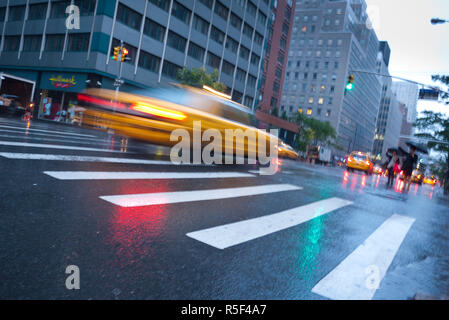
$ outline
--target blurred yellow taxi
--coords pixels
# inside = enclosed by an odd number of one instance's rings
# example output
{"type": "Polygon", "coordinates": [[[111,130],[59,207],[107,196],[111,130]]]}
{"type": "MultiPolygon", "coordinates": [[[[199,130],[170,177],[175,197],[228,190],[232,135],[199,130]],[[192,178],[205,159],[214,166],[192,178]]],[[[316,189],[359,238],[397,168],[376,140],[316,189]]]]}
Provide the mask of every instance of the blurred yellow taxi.
{"type": "Polygon", "coordinates": [[[432,177],[426,177],[423,179],[423,183],[426,184],[434,186],[436,183],[436,179],[435,179],[432,177]]]}
{"type": "Polygon", "coordinates": [[[299,154],[289,145],[281,141],[278,147],[278,156],[280,157],[293,159],[295,160],[299,158],[299,154]]]}
{"type": "MultiPolygon", "coordinates": [[[[157,88],[139,91],[135,93],[118,92],[104,89],[88,89],[83,93],[78,95],[79,104],[85,109],[82,115],[82,124],[99,129],[108,130],[112,129],[116,133],[140,140],[160,145],[173,146],[179,142],[170,139],[172,132],[177,129],[185,129],[193,138],[194,126],[200,122],[201,137],[208,129],[214,129],[219,131],[222,137],[222,151],[228,148],[236,153],[243,152],[245,156],[258,153],[258,138],[262,137],[266,143],[266,151],[270,150],[270,141],[274,143],[277,149],[279,141],[276,137],[254,127],[255,121],[254,115],[250,109],[231,100],[223,94],[214,91],[210,87],[208,91],[197,88],[178,85],[164,88],[157,88]],[[239,138],[235,136],[225,140],[227,130],[241,130],[248,135],[255,135],[257,139],[239,138]]],[[[208,145],[211,141],[201,141],[201,147],[208,145]]],[[[219,143],[217,140],[212,143],[219,143]]]]}
{"type": "Polygon", "coordinates": [[[369,155],[366,153],[353,151],[348,157],[346,163],[347,169],[352,171],[357,170],[364,171],[368,174],[372,174],[373,172],[373,163],[370,159],[369,155]]]}

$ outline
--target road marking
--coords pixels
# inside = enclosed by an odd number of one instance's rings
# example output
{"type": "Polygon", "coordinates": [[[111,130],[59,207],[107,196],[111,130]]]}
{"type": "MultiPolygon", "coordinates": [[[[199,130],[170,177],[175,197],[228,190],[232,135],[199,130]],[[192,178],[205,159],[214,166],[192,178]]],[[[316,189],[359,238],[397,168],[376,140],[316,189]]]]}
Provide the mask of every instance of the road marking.
{"type": "Polygon", "coordinates": [[[380,284],[404,239],[415,220],[415,219],[395,214],[387,220],[366,239],[364,243],[355,250],[313,288],[312,292],[331,299],[340,300],[368,300],[372,299],[378,287],[374,286],[370,282],[370,271],[375,270],[375,281],[380,284]]]}
{"type": "Polygon", "coordinates": [[[19,153],[12,153],[0,152],[0,156],[10,159],[31,160],[38,160],[61,161],[88,162],[116,163],[129,164],[137,164],[160,165],[179,165],[198,166],[198,164],[192,164],[188,163],[184,164],[175,164],[169,161],[154,160],[136,159],[121,158],[103,157],[81,156],[65,155],[43,154],[19,153]]]}
{"type": "Polygon", "coordinates": [[[51,133],[56,133],[62,135],[69,135],[85,137],[97,137],[94,135],[80,134],[76,133],[66,132],[50,130],[37,129],[29,128],[17,127],[4,125],[0,125],[0,128],[4,128],[17,130],[28,131],[44,132],[51,133]]]}
{"type": "Polygon", "coordinates": [[[224,249],[280,231],[303,223],[320,216],[352,204],[352,202],[338,198],[333,198],[316,202],[311,204],[291,209],[277,213],[265,216],[224,225],[188,233],[187,236],[219,249],[224,249]]]}
{"type": "MultiPolygon", "coordinates": [[[[8,137],[2,133],[14,133],[15,135],[9,137],[16,138],[27,138],[34,137],[39,138],[36,136],[43,137],[55,137],[55,135],[53,134],[47,133],[29,132],[25,133],[7,129],[0,129],[0,136],[3,137],[8,137]]],[[[81,141],[103,141],[101,140],[106,141],[107,137],[102,137],[104,138],[99,137],[91,138],[87,137],[69,136],[65,136],[57,135],[56,137],[60,139],[73,140],[75,139],[81,141]]]]}
{"type": "Polygon", "coordinates": [[[0,141],[0,145],[8,146],[27,147],[39,148],[58,149],[72,150],[91,151],[107,152],[114,153],[124,153],[119,150],[111,150],[98,148],[80,147],[72,146],[56,145],[48,144],[26,143],[17,142],[5,141],[0,141]]]}
{"type": "Polygon", "coordinates": [[[224,178],[236,178],[253,177],[255,176],[246,173],[232,172],[101,172],[79,171],[46,171],[43,173],[60,180],[114,180],[137,179],[148,179],[152,180],[161,179],[201,179],[224,178]]]}
{"type": "Polygon", "coordinates": [[[302,188],[293,185],[283,184],[277,185],[270,185],[235,188],[215,189],[190,191],[159,193],[140,194],[105,196],[99,197],[104,200],[122,207],[132,207],[156,205],[165,204],[211,200],[234,198],[248,196],[265,194],[279,192],[283,191],[302,190],[302,188]]]}

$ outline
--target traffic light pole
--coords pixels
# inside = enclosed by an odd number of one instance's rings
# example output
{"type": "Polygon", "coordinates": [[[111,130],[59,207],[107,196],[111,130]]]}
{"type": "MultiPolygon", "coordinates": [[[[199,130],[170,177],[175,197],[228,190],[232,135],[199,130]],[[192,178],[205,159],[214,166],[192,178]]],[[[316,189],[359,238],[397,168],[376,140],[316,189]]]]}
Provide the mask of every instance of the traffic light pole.
{"type": "Polygon", "coordinates": [[[119,67],[119,73],[118,77],[115,82],[116,86],[116,100],[118,99],[118,95],[122,80],[121,79],[122,75],[123,63],[122,59],[123,51],[123,46],[124,44],[122,39],[120,42],[120,48],[119,67]]]}

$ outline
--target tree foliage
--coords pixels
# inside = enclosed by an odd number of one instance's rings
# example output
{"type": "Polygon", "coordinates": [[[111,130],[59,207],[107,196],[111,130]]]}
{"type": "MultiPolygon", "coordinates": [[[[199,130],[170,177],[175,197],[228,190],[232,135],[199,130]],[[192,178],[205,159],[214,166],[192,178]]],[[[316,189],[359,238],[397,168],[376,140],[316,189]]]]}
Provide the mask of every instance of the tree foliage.
{"type": "Polygon", "coordinates": [[[219,74],[218,70],[216,69],[210,74],[207,73],[205,68],[200,68],[188,69],[184,67],[184,68],[178,71],[177,77],[181,84],[188,85],[195,87],[201,88],[206,85],[216,90],[221,92],[225,92],[227,88],[223,83],[218,82],[219,74]]]}
{"type": "Polygon", "coordinates": [[[293,121],[300,126],[300,132],[297,138],[296,143],[296,147],[301,151],[306,151],[307,145],[317,145],[339,147],[335,144],[336,136],[336,131],[329,122],[320,121],[316,119],[309,117],[303,115],[298,113],[293,117],[293,121]]]}

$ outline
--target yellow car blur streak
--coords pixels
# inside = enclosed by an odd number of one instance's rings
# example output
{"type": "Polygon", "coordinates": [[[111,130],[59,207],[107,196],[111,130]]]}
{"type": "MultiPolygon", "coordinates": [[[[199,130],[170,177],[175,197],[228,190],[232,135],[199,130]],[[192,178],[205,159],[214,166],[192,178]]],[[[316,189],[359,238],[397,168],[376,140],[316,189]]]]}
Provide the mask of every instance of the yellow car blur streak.
{"type": "Polygon", "coordinates": [[[347,167],[348,169],[365,171],[366,173],[371,174],[373,171],[373,164],[370,160],[368,154],[360,152],[352,152],[348,158],[347,159],[347,167]]]}
{"type": "MultiPolygon", "coordinates": [[[[278,148],[278,138],[262,130],[235,121],[229,120],[206,111],[197,109],[163,100],[139,95],[121,92],[116,95],[115,91],[103,89],[87,89],[84,94],[89,97],[94,97],[93,101],[100,99],[104,101],[117,101],[106,108],[98,107],[85,107],[82,120],[83,124],[99,129],[111,129],[119,134],[159,145],[172,146],[180,141],[170,141],[170,136],[175,129],[183,129],[188,131],[193,138],[194,121],[201,121],[201,133],[209,129],[214,129],[220,131],[222,138],[222,149],[224,153],[227,144],[230,150],[234,150],[234,155],[241,151],[246,156],[253,154],[257,155],[258,149],[258,141],[253,142],[249,139],[239,140],[237,144],[235,136],[233,143],[226,139],[225,129],[246,131],[247,134],[254,134],[256,138],[263,135],[266,140],[266,155],[270,149],[270,141],[274,140],[275,147],[278,148]],[[157,115],[151,118],[135,113],[130,115],[129,111],[141,111],[147,108],[151,108],[151,115],[157,115]]],[[[205,93],[203,99],[210,99],[211,105],[215,104],[205,93]]],[[[204,146],[211,142],[203,142],[204,146]]]]}
{"type": "Polygon", "coordinates": [[[299,154],[290,146],[282,142],[281,142],[278,147],[278,153],[279,157],[294,159],[295,160],[299,158],[299,154]]]}
{"type": "Polygon", "coordinates": [[[433,179],[430,177],[426,177],[423,179],[423,183],[426,184],[434,186],[436,183],[435,179],[433,179]]]}

